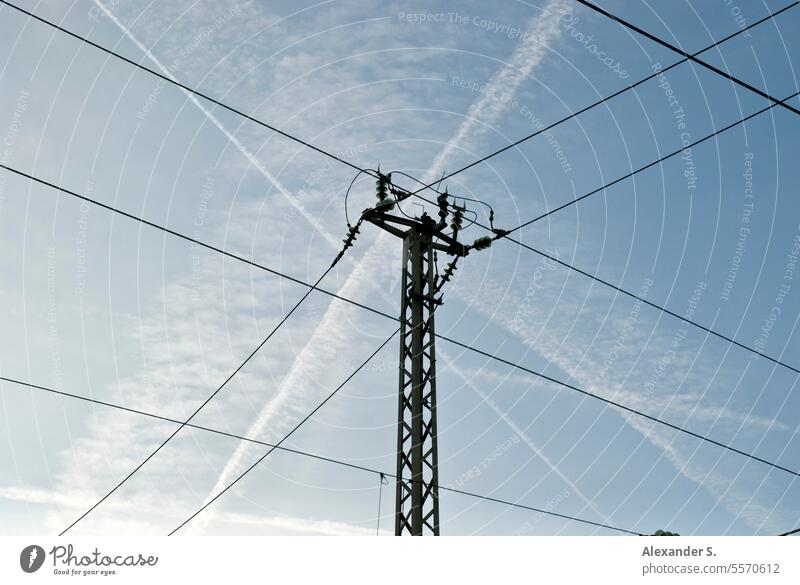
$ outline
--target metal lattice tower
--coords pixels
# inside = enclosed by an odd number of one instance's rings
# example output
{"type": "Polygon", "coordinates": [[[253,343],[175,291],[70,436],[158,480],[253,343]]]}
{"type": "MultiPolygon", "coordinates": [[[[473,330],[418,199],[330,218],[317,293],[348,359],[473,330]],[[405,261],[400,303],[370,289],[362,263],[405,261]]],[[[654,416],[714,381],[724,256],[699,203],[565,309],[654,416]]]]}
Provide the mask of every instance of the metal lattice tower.
{"type": "Polygon", "coordinates": [[[431,236],[412,228],[407,233],[403,241],[403,268],[402,277],[397,446],[397,468],[395,534],[400,535],[406,532],[414,535],[439,534],[438,479],[438,454],[436,424],[436,386],[434,314],[436,304],[434,275],[435,269],[431,236]]]}
{"type": "MultiPolygon", "coordinates": [[[[440,251],[457,258],[466,255],[470,249],[457,241],[457,228],[449,235],[444,233],[448,213],[446,196],[439,199],[440,210],[438,223],[424,212],[419,219],[397,216],[380,211],[381,207],[365,211],[361,217],[403,240],[403,255],[400,322],[400,344],[396,476],[395,535],[439,535],[437,422],[436,417],[436,374],[434,313],[442,299],[435,297],[444,282],[449,279],[455,266],[454,261],[441,278],[436,272],[436,252],[440,251]]],[[[390,203],[382,208],[392,208],[390,203]]]]}

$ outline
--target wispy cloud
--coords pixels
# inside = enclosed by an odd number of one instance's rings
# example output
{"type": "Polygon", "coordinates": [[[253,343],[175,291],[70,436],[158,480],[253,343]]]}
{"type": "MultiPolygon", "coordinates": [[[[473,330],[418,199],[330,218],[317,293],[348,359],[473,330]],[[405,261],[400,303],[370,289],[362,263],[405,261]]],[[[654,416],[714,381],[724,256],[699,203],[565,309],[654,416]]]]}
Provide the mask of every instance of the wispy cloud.
{"type": "MultiPolygon", "coordinates": [[[[738,411],[735,405],[719,400],[715,391],[717,384],[729,389],[737,387],[734,370],[720,371],[722,349],[713,340],[707,347],[702,336],[676,337],[675,332],[684,326],[667,317],[659,327],[658,312],[635,309],[635,302],[624,299],[619,304],[607,290],[573,282],[568,295],[564,298],[562,286],[567,273],[550,273],[543,286],[535,288],[535,302],[525,301],[531,290],[517,286],[508,291],[506,283],[491,279],[482,280],[482,296],[461,299],[494,323],[520,339],[528,349],[561,372],[548,372],[599,395],[651,414],[694,428],[713,428],[715,433],[725,432],[758,438],[767,432],[796,433],[793,428],[776,419],[738,411]],[[633,329],[620,344],[620,339],[631,315],[637,315],[633,329]],[[493,300],[504,294],[502,307],[493,300]],[[658,367],[667,356],[668,367],[658,367]],[[580,315],[581,327],[576,326],[576,315],[580,315]]],[[[679,474],[697,484],[733,515],[756,529],[763,527],[766,518],[771,518],[768,526],[775,527],[774,510],[746,491],[744,484],[755,486],[762,474],[740,476],[736,486],[730,480],[741,469],[722,465],[709,468],[706,459],[696,458],[697,441],[609,406],[622,420],[663,453],[679,474]]],[[[478,282],[466,282],[456,292],[476,289],[478,282]]],[[[598,413],[608,407],[597,402],[598,413]]]]}
{"type": "MultiPolygon", "coordinates": [[[[275,397],[268,401],[248,431],[248,436],[259,436],[279,413],[281,418],[270,429],[280,428],[288,421],[286,404],[291,398],[293,407],[287,412],[300,411],[302,406],[308,407],[308,385],[305,380],[309,373],[326,366],[337,353],[353,346],[352,336],[343,334],[340,324],[347,319],[358,319],[349,307],[333,304],[329,308],[312,337],[294,361],[290,372],[282,383],[275,397]]],[[[393,237],[382,233],[346,280],[339,292],[349,298],[363,299],[365,291],[388,289],[397,276],[391,272],[391,267],[399,265],[399,245],[393,237]]],[[[531,33],[515,51],[508,63],[489,82],[490,86],[502,85],[504,90],[512,94],[542,60],[547,50],[546,42],[551,42],[557,37],[559,28],[556,20],[548,14],[532,19],[530,27],[531,33]]],[[[481,132],[484,126],[493,124],[504,111],[504,106],[491,97],[491,92],[487,92],[488,96],[481,96],[470,109],[470,113],[460,127],[454,137],[435,160],[422,179],[429,181],[439,174],[454,152],[456,147],[481,132]]],[[[241,472],[247,461],[254,457],[251,445],[241,444],[229,460],[206,499],[206,502],[241,472]]],[[[211,513],[206,513],[204,518],[197,523],[199,529],[212,520],[211,513]]],[[[547,5],[551,8],[563,9],[563,2],[557,1],[547,5]]]]}

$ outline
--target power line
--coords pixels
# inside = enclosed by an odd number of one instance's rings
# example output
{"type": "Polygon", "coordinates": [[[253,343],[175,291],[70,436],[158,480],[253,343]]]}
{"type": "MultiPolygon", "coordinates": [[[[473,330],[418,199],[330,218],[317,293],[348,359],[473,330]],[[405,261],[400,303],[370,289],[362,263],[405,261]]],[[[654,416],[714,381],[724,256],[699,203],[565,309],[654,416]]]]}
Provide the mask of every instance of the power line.
{"type": "Polygon", "coordinates": [[[594,4],[585,0],[574,0],[577,2],[638,33],[668,49],[721,76],[736,84],[741,86],[773,102],[773,105],[779,105],[797,114],[800,114],[800,110],[784,103],[787,100],[780,100],[755,87],[710,64],[703,61],[675,46],[629,22],[619,17],[614,15],[594,4]]]}
{"type": "MultiPolygon", "coordinates": [[[[247,119],[254,122],[279,134],[311,149],[361,172],[369,172],[343,159],[309,143],[255,118],[225,104],[197,90],[191,88],[133,61],[115,52],[105,48],[97,44],[66,29],[48,21],[38,16],[4,0],[0,0],[3,3],[27,15],[32,18],[59,30],[81,41],[120,59],[136,67],[149,72],[154,75],[183,89],[201,97],[225,109],[242,116],[247,119]]],[[[583,0],[576,0],[580,3],[610,18],[664,46],[684,56],[686,60],[690,60],[697,63],[734,82],[774,102],[771,106],[753,114],[715,133],[704,138],[685,148],[689,148],[706,140],[711,137],[751,118],[777,105],[781,105],[796,113],[800,113],[800,111],[784,103],[789,99],[799,94],[794,94],[780,101],[766,93],[734,77],[729,74],[714,67],[677,48],[662,40],[615,16],[592,4],[583,0]]],[[[650,416],[630,408],[585,391],[578,388],[523,367],[486,353],[461,343],[442,336],[439,337],[468,349],[475,351],[484,355],[521,369],[530,373],[544,378],[550,381],[583,393],[589,396],[595,397],[608,403],[623,409],[668,426],[672,428],[710,442],[724,448],[729,449],[735,452],[761,462],[796,475],[797,473],[775,464],[773,464],[765,460],[736,449],[725,445],[707,437],[700,435],[650,416]]],[[[201,405],[195,413],[184,422],[174,434],[170,437],[138,467],[127,477],[82,516],[61,533],[62,535],[84,517],[88,514],[114,492],[157,452],[178,432],[194,417],[205,404],[212,399],[233,376],[237,372],[244,366],[272,335],[300,304],[305,300],[312,290],[321,290],[316,287],[326,274],[332,269],[336,262],[333,263],[314,285],[303,284],[310,287],[309,289],[298,303],[270,334],[259,346],[239,367],[212,395],[206,402],[201,405]]],[[[617,182],[651,166],[662,161],[657,161],[646,166],[625,177],[621,178],[602,188],[600,190],[612,185],[617,182]]],[[[542,216],[515,228],[512,232],[524,226],[539,220],[542,216]]],[[[587,197],[592,194],[588,194],[568,204],[575,203],[581,199],[587,197]]],[[[684,150],[682,149],[660,160],[668,158],[684,150]]],[[[777,13],[777,14],[795,5],[796,3],[786,7],[777,13]]],[[[118,211],[110,207],[102,204],[101,205],[113,211],[118,211]]],[[[750,349],[730,340],[728,340],[746,349],[750,349]]],[[[167,233],[173,233],[176,235],[181,235],[166,229],[167,233]]],[[[520,142],[510,145],[506,149],[513,147],[520,142]]],[[[14,172],[18,172],[9,168],[4,165],[0,165],[14,172]]],[[[27,177],[34,178],[22,173],[17,173],[27,177]]],[[[560,208],[547,213],[553,213],[562,208],[560,208]]],[[[670,68],[682,62],[674,63],[670,68]]],[[[771,14],[768,18],[775,16],[771,14]]],[[[767,19],[765,18],[758,22],[760,22],[767,19]]],[[[136,219],[135,217],[128,215],[130,217],[136,219]]],[[[185,236],[180,236],[187,240],[185,236]]],[[[221,492],[215,498],[220,496],[221,492]]],[[[195,515],[200,512],[198,511],[195,515]]],[[[43,183],[43,181],[38,181],[43,183]]]]}
{"type": "MultiPolygon", "coordinates": [[[[445,175],[436,181],[414,191],[414,196],[426,189],[431,189],[439,193],[433,186],[509,150],[566,122],[652,79],[690,60],[688,56],[666,67],[647,76],[617,91],[559,119],[545,127],[523,137],[452,172],[445,175]]],[[[743,29],[739,29],[723,38],[692,54],[693,57],[708,51],[747,31],[751,30],[762,23],[772,19],[784,12],[798,5],[800,1],[795,1],[775,12],[765,16],[743,29]]]]}
{"type": "MultiPolygon", "coordinates": [[[[648,76],[551,124],[465,166],[444,176],[438,180],[415,191],[411,195],[416,195],[423,190],[430,188],[437,193],[442,194],[432,186],[506,151],[579,115],[715,47],[746,31],[750,30],[763,23],[800,4],[800,2],[794,2],[777,11],[769,14],[756,21],[748,27],[734,32],[691,55],[685,54],[684,58],[663,69],[648,76]]],[[[363,173],[376,176],[374,171],[361,168],[343,159],[250,116],[203,93],[174,80],[47,20],[4,0],[0,0],[3,3],[41,22],[158,77],[243,117],[327,156],[363,173]]],[[[602,279],[557,259],[559,264],[645,303],[652,307],[683,320],[711,334],[793,371],[800,374],[800,370],[694,322],[681,317],[673,312],[641,298],[602,279]]],[[[251,261],[205,244],[194,239],[164,228],[158,228],[194,243],[270,272],[276,273],[267,267],[255,264],[251,261]]],[[[683,151],[681,149],[583,196],[584,198],[603,190],[620,181],[628,178],[683,151]]],[[[541,219],[551,213],[556,213],[557,209],[512,229],[510,233],[541,219]]],[[[507,239],[538,254],[547,255],[512,238],[507,239]]],[[[299,284],[309,285],[289,276],[280,275],[299,284]]],[[[1,165],[7,169],[32,179],[33,177],[1,165]]],[[[99,204],[107,209],[131,216],[103,204],[99,204]]],[[[369,308],[349,300],[342,299],[363,308],[369,308]]],[[[716,133],[695,143],[695,145],[717,134],[716,133]]],[[[134,218],[150,225],[154,225],[140,218],[134,218]]],[[[490,228],[474,222],[479,226],[490,231],[490,228]]],[[[38,181],[51,187],[55,187],[43,181],[38,181]]],[[[320,290],[328,295],[328,291],[320,290]]]]}
{"type": "Polygon", "coordinates": [[[307,288],[314,290],[376,314],[393,319],[394,317],[358,302],[341,296],[297,278],[271,268],[252,260],[187,235],[94,199],[4,164],[0,162],[0,168],[80,200],[148,226],[198,246],[238,261],[307,288]]]}
{"type": "MultiPolygon", "coordinates": [[[[361,303],[342,296],[271,268],[257,262],[130,213],[81,194],[7,165],[0,162],[0,168],[91,204],[128,218],[201,247],[249,265],[274,275],[319,292],[384,317],[395,319],[395,317],[361,303]]],[[[630,292],[605,280],[549,255],[507,235],[502,237],[539,255],[548,257],[563,266],[637,300],[677,318],[698,328],[797,373],[799,369],[764,353],[758,351],[698,323],[685,318],[669,310],[630,292]]],[[[572,204],[581,199],[588,197],[661,162],[683,150],[683,148],[613,181],[568,203],[572,204]]],[[[771,105],[716,132],[694,143],[694,145],[764,112],[775,105],[771,105]]],[[[544,217],[540,216],[522,224],[508,232],[509,234],[544,217]]],[[[476,222],[480,228],[491,231],[489,227],[476,222]]],[[[785,99],[796,96],[799,92],[785,99]]],[[[557,209],[547,213],[554,213],[557,209]]]]}
{"type": "MultiPolygon", "coordinates": [[[[426,328],[433,328],[432,320],[424,319],[414,325],[407,316],[404,308],[399,319],[401,325],[336,388],[301,420],[285,435],[275,445],[280,446],[288,439],[306,422],[328,402],[379,353],[387,343],[401,331],[401,348],[405,348],[407,342],[404,338],[416,329],[415,333],[426,330],[426,328]]],[[[275,450],[274,446],[266,452],[249,467],[216,494],[183,522],[167,535],[173,535],[217,500],[242,479],[275,450]]],[[[448,280],[449,276],[445,276],[435,284],[431,281],[424,293],[430,295],[432,300],[448,280]]],[[[353,234],[358,233],[358,227],[365,216],[362,216],[357,225],[349,232],[353,234]]],[[[405,481],[401,476],[401,467],[398,466],[397,482],[405,481]]],[[[459,257],[455,256],[449,266],[454,269],[459,257]]],[[[405,368],[402,352],[399,366],[402,372],[405,368]]],[[[439,305],[432,303],[430,319],[439,305]]],[[[347,239],[345,243],[345,250],[349,247],[352,239],[347,239]]],[[[421,484],[424,488],[427,482],[421,480],[421,484]]],[[[433,352],[432,345],[428,347],[428,351],[433,352]]],[[[434,401],[436,399],[429,396],[428,400],[434,401]]],[[[435,262],[432,255],[430,261],[435,262]]],[[[433,478],[438,477],[434,472],[433,478]]]]}
{"type": "Polygon", "coordinates": [[[535,248],[513,238],[509,237],[508,240],[543,257],[561,265],[566,268],[602,284],[635,300],[665,313],[720,339],[724,340],[738,347],[794,372],[800,374],[800,369],[771,356],[739,342],[728,336],[718,332],[662,306],[656,304],[642,296],[636,294],[557,258],[552,255],[535,248]]]}
{"type": "MultiPolygon", "coordinates": [[[[757,116],[776,106],[772,104],[722,128],[690,144],[653,161],[560,206],[544,213],[511,229],[495,235],[496,240],[507,239],[521,247],[553,261],[569,269],[663,312],[723,340],[794,372],[800,374],[800,369],[739,342],[728,336],[717,332],[711,329],[631,292],[626,290],[603,279],[511,237],[511,234],[550,215],[604,190],[685,151],[757,116]]],[[[492,228],[478,222],[473,222],[479,227],[490,232],[495,232],[492,228]]],[[[782,100],[787,101],[800,94],[798,92],[782,100]]]]}
{"type": "MultiPolygon", "coordinates": [[[[315,290],[386,318],[398,322],[399,318],[348,298],[321,288],[316,284],[312,285],[301,280],[287,276],[276,270],[267,268],[255,262],[217,248],[126,212],[117,209],[85,196],[22,172],[0,162],[0,167],[69,195],[145,224],[208,249],[218,252],[297,283],[309,288],[309,290],[315,290]]],[[[591,395],[585,391],[576,388],[568,384],[491,354],[450,338],[439,333],[433,333],[436,337],[444,340],[494,360],[519,369],[557,384],[591,395]]],[[[798,476],[797,472],[791,470],[704,437],[690,431],[686,431],[668,423],[643,415],[665,425],[702,439],[789,473],[798,476]]],[[[599,400],[608,401],[602,397],[596,396],[599,400]]],[[[620,404],[619,408],[628,409],[620,404]]]]}
{"type": "Polygon", "coordinates": [[[799,95],[800,92],[795,92],[777,103],[765,107],[720,129],[709,134],[704,137],[649,163],[613,180],[606,184],[544,213],[513,228],[501,235],[497,235],[494,239],[500,239],[510,234],[560,211],[581,201],[637,174],[661,163],[720,134],[737,126],[799,95]]]}
{"type": "Polygon", "coordinates": [[[532,375],[536,376],[582,394],[596,399],[651,421],[696,438],[710,443],[722,448],[788,473],[800,478],[800,473],[718,441],[650,415],[638,410],[565,382],[479,349],[451,339],[439,334],[440,338],[453,344],[532,375]]]}
{"type": "MultiPolygon", "coordinates": [[[[511,230],[495,239],[505,238],[522,247],[551,260],[567,268],[650,306],[696,327],[701,330],[785,368],[800,374],[799,369],[769,355],[736,341],[730,337],[715,331],[628,291],[599,277],[543,252],[508,236],[513,232],[556,212],[559,208],[542,215],[511,230]]],[[[412,177],[410,177],[424,186],[410,193],[417,196],[419,192],[429,188],[435,192],[441,194],[433,185],[464,171],[509,149],[597,106],[689,60],[688,56],[648,76],[527,136],[520,139],[455,171],[428,185],[412,177]]],[[[662,162],[728,129],[764,112],[767,108],[722,129],[690,145],[659,159],[593,191],[569,203],[569,205],[603,190],[644,170],[662,162]]],[[[797,6],[800,2],[794,2],[777,11],[769,14],[743,29],[738,30],[693,54],[695,56],[705,52],[758,25],[777,16],[793,7],[797,6]]],[[[495,232],[492,228],[475,221],[476,225],[490,232],[495,232]]],[[[799,94],[785,98],[784,102],[799,94]]]]}
{"type": "Polygon", "coordinates": [[[29,388],[102,406],[134,414],[180,425],[185,423],[186,427],[269,447],[273,447],[285,452],[292,453],[345,466],[364,471],[379,473],[379,471],[354,464],[282,446],[278,446],[267,442],[188,422],[129,407],[77,394],[59,390],[35,384],[4,376],[0,376],[0,380],[29,388]]]}
{"type": "Polygon", "coordinates": [[[268,456],[278,447],[282,444],[330,400],[334,397],[339,390],[343,387],[385,347],[395,336],[400,329],[398,328],[365,360],[336,388],[285,435],[278,442],[238,476],[231,482],[174,529],[168,535],[170,536],[174,534],[207,508],[243,478],[268,456]]]}
{"type": "MultiPolygon", "coordinates": [[[[524,142],[621,94],[717,46],[744,32],[749,31],[764,22],[772,19],[800,3],[796,1],[776,11],[765,16],[743,29],[738,30],[692,54],[684,53],[677,49],[673,49],[684,55],[684,58],[661,70],[648,76],[549,125],[510,144],[505,147],[444,176],[435,182],[418,189],[411,194],[415,195],[422,191],[449,178],[524,142]]],[[[309,147],[321,153],[363,173],[375,176],[374,171],[360,168],[332,154],[284,132],[260,120],[254,118],[203,93],[198,90],[191,88],[87,39],[54,23],[40,17],[5,0],[0,0],[3,3],[41,22],[126,62],[136,67],[146,71],[185,90],[197,95],[262,126],[279,133],[292,140],[309,147]]],[[[794,371],[800,373],[797,369],[722,335],[696,323],[684,319],[685,321],[738,346],[794,371]]],[[[555,260],[564,266],[582,274],[629,296],[638,297],[597,277],[561,261],[555,260]]],[[[683,150],[682,149],[613,182],[602,187],[595,191],[584,196],[587,197],[643,170],[661,162],[683,150]]],[[[221,250],[207,246],[194,239],[183,236],[169,230],[164,230],[195,243],[232,257],[252,265],[253,263],[241,257],[231,255],[221,250]]],[[[677,317],[681,317],[666,309],[648,301],[643,301],[652,307],[677,317]]],[[[515,231],[546,216],[545,214],[511,230],[511,232],[515,231]]],[[[509,237],[508,239],[539,254],[543,253],[509,237]]],[[[592,7],[604,13],[608,16],[628,26],[619,19],[592,5],[592,7]]],[[[262,266],[256,266],[265,270],[273,272],[269,268],[262,266]]],[[[636,30],[647,36],[649,33],[636,30]]],[[[487,228],[478,223],[479,227],[487,228]]],[[[441,193],[434,188],[434,192],[441,193]]],[[[552,210],[551,214],[559,210],[552,210]]],[[[19,173],[30,178],[30,176],[19,173]]]]}
{"type": "MultiPolygon", "coordinates": [[[[256,354],[273,336],[300,306],[317,286],[337,264],[343,255],[344,250],[348,247],[347,242],[343,249],[317,280],[292,307],[259,344],[209,397],[170,435],[154,450],[128,474],[100,499],[61,532],[58,536],[62,536],[99,506],[123,485],[164,447],[201,411],[256,354]]],[[[350,233],[357,232],[357,225],[350,233]]]]}
{"type": "MultiPolygon", "coordinates": [[[[285,452],[389,478],[396,479],[395,474],[341,460],[267,442],[199,425],[189,423],[185,426],[198,430],[276,449],[285,452]]],[[[38,385],[3,376],[0,376],[0,380],[32,389],[38,390],[138,415],[181,425],[183,421],[144,411],[80,395],[38,385]]],[[[641,533],[568,515],[560,514],[551,511],[497,498],[439,485],[438,489],[482,500],[489,501],[505,505],[514,508],[519,508],[586,524],[634,535],[642,535],[641,533]]]]}
{"type": "Polygon", "coordinates": [[[202,98],[224,109],[281,135],[286,138],[311,149],[327,157],[354,169],[375,176],[373,172],[365,170],[343,158],[248,114],[215,98],[195,88],[190,87],[176,80],[132,60],[91,40],[5,0],[0,0],[0,2],[40,22],[127,63],[151,74],[186,91],[202,98]]]}

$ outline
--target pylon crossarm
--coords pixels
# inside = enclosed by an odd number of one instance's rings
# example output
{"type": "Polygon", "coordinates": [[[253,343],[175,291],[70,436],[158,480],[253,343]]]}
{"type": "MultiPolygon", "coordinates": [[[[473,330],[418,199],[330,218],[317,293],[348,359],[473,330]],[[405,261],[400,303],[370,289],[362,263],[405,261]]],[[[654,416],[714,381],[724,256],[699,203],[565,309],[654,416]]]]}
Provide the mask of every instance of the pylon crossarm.
{"type": "Polygon", "coordinates": [[[362,219],[371,223],[401,238],[405,238],[412,230],[431,237],[430,247],[450,255],[462,257],[467,255],[469,251],[468,247],[461,243],[456,239],[442,231],[442,227],[437,224],[425,214],[420,220],[393,215],[371,208],[362,212],[362,219]],[[410,228],[408,231],[397,228],[394,224],[410,228]]]}

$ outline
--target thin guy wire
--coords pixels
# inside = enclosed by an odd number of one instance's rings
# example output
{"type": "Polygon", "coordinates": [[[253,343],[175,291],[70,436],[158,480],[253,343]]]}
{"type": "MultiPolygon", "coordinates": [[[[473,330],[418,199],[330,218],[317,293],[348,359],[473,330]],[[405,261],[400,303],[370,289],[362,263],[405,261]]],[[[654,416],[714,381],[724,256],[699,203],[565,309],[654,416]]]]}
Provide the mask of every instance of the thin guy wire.
{"type": "Polygon", "coordinates": [[[384,484],[385,475],[381,472],[379,476],[379,483],[378,506],[377,511],[376,532],[376,536],[380,536],[380,525],[382,506],[381,507],[382,499],[382,488],[384,484]]]}

